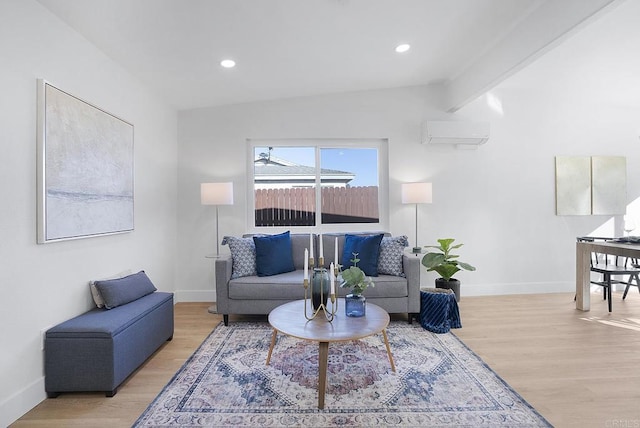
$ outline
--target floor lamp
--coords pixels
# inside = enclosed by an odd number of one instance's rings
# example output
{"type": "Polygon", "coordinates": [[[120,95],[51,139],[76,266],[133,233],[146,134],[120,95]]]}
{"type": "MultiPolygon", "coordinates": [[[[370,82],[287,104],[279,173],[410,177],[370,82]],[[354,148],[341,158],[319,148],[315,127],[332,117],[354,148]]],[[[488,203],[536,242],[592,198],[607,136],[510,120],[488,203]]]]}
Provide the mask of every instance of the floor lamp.
{"type": "Polygon", "coordinates": [[[418,204],[432,203],[432,183],[402,183],[402,204],[415,204],[416,240],[412,252],[416,254],[421,253],[421,248],[418,244],[418,204]]]}
{"type": "Polygon", "coordinates": [[[218,209],[219,205],[233,205],[233,182],[226,182],[222,183],[201,183],[201,205],[215,205],[216,211],[216,257],[219,257],[219,233],[218,220],[219,216],[218,209]]]}

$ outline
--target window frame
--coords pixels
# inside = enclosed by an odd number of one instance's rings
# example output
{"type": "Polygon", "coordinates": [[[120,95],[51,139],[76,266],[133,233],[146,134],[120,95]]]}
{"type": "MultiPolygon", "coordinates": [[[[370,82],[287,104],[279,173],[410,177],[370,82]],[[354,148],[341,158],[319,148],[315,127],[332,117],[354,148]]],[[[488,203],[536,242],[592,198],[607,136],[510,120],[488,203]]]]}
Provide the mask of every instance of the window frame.
{"type": "Polygon", "coordinates": [[[319,139],[247,139],[247,230],[251,233],[280,233],[288,230],[294,233],[310,233],[388,230],[389,220],[389,199],[388,186],[389,178],[388,139],[382,138],[345,139],[341,138],[321,138],[319,139]],[[316,179],[315,183],[316,195],[316,224],[312,226],[255,226],[255,179],[254,172],[255,148],[264,146],[283,147],[315,147],[316,179]],[[316,190],[321,188],[320,179],[320,150],[329,148],[342,148],[357,149],[370,148],[377,149],[378,155],[378,199],[379,223],[321,223],[321,193],[316,190]]]}

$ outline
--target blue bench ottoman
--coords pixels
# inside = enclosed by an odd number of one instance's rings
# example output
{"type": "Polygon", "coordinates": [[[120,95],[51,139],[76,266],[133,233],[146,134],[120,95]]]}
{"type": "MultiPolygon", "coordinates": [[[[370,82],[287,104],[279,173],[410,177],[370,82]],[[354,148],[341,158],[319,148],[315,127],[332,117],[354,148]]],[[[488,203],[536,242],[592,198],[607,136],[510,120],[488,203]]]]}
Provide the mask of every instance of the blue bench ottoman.
{"type": "Polygon", "coordinates": [[[437,333],[446,333],[452,328],[462,328],[456,296],[453,291],[449,289],[429,288],[421,288],[420,294],[421,300],[419,321],[422,327],[430,331],[437,333]]]}
{"type": "Polygon", "coordinates": [[[166,341],[172,339],[174,328],[173,293],[156,291],[138,299],[109,310],[96,308],[60,324],[48,330],[45,336],[45,389],[49,398],[55,398],[62,392],[97,391],[105,392],[108,397],[115,395],[118,386],[166,341]]]}

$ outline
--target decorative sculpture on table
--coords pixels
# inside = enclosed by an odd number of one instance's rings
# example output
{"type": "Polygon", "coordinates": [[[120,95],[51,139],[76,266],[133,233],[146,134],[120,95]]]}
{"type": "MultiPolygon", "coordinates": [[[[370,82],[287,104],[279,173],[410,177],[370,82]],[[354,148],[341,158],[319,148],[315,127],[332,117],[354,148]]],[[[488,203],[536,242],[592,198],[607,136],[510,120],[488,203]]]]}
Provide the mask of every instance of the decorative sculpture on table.
{"type": "Polygon", "coordinates": [[[310,255],[308,249],[305,249],[304,268],[304,278],[303,283],[305,291],[304,299],[305,301],[304,307],[305,315],[306,320],[312,320],[322,311],[329,322],[333,321],[338,305],[335,290],[335,282],[337,271],[332,262],[328,271],[324,266],[323,248],[321,244],[320,248],[319,267],[315,268],[315,262],[312,248],[310,255]],[[314,273],[311,279],[311,301],[313,313],[308,316],[308,308],[309,272],[309,265],[313,268],[314,273]],[[327,306],[330,300],[330,308],[327,306]]]}
{"type": "Polygon", "coordinates": [[[312,306],[314,311],[319,309],[322,305],[326,306],[328,302],[328,298],[330,293],[330,283],[329,272],[323,267],[313,268],[313,274],[311,278],[311,288],[312,306]]]}

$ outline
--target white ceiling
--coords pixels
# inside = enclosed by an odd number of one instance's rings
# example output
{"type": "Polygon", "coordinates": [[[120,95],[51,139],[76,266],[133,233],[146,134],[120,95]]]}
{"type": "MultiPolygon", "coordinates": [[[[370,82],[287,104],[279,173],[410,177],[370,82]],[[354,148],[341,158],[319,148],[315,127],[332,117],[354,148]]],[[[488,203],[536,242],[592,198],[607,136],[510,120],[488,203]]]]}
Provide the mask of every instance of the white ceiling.
{"type": "MultiPolygon", "coordinates": [[[[553,24],[548,17],[559,15],[558,5],[564,1],[562,13],[570,17],[557,36],[567,33],[613,0],[415,0],[37,0],[118,63],[163,96],[172,106],[183,109],[340,92],[432,84],[447,85],[477,68],[481,74],[487,67],[485,62],[498,63],[495,53],[514,51],[504,47],[519,34],[525,38],[526,57],[534,57],[550,46],[547,41],[536,47],[526,46],[527,30],[532,26],[544,32],[545,26],[553,24]],[[232,58],[238,63],[234,69],[224,69],[219,64],[223,58],[232,58]],[[398,43],[409,43],[412,47],[408,53],[398,54],[393,50],[398,43]],[[587,11],[577,9],[589,3],[587,11]]],[[[512,58],[511,63],[494,72],[475,88],[465,89],[471,95],[522,64],[522,59],[512,58]]]]}

